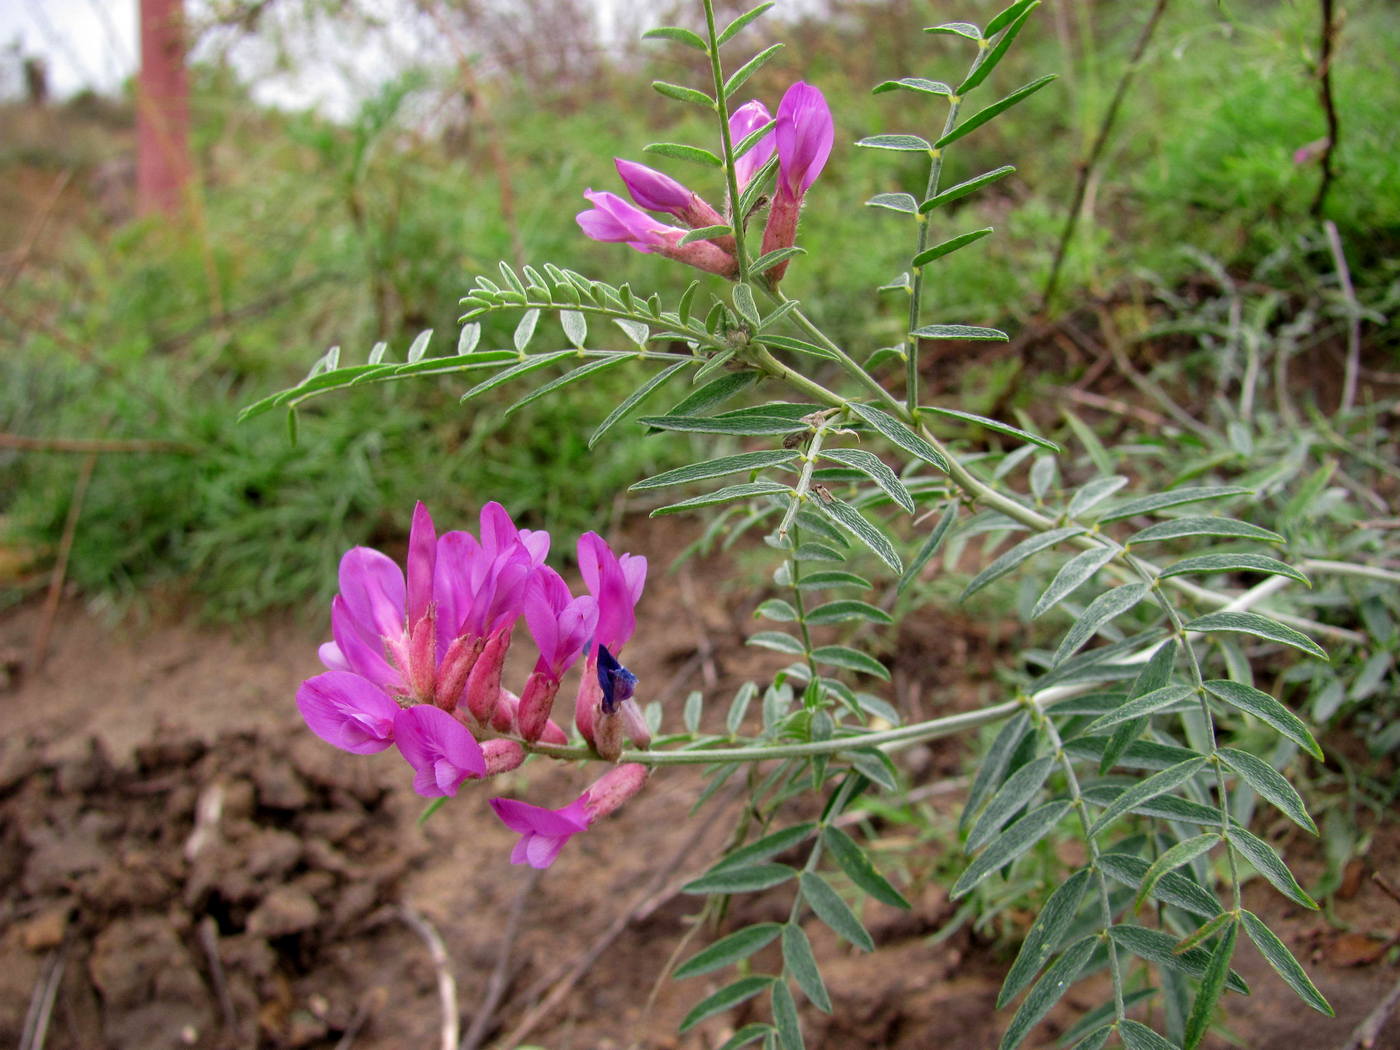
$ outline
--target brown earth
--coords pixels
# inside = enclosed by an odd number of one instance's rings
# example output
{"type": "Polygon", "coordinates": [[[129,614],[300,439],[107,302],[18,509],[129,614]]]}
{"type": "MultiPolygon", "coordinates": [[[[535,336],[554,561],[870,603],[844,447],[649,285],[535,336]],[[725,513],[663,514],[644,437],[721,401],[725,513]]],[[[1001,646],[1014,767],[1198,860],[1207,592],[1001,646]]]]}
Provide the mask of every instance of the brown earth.
{"type": "MultiPolygon", "coordinates": [[[[51,1048],[388,1048],[440,1046],[442,977],[451,976],[465,1032],[482,1015],[481,1046],[585,1050],[717,1047],[747,1014],[713,1020],[678,1038],[676,1024],[693,1003],[722,984],[724,973],[678,982],[657,977],[714,935],[693,924],[701,900],[674,892],[718,854],[740,808],[736,797],[723,795],[688,819],[702,781],[696,773],[663,771],[616,816],[573,842],[541,878],[506,862],[512,839],[483,803],[493,793],[559,806],[589,782],[589,770],[532,763],[489,788],[468,789],[423,826],[405,767],[389,753],[365,759],[331,750],[303,729],[291,700],[300,679],[317,671],[314,633],[289,622],[264,622],[221,633],[174,621],[111,625],[72,604],[62,610],[47,665],[0,693],[0,1038],[13,1046],[47,983],[57,984],[45,1044],[51,1048]],[[439,964],[424,933],[442,939],[439,964]]],[[[887,854],[915,908],[907,913],[868,901],[862,914],[880,947],[871,957],[855,952],[814,921],[807,926],[836,1008],[831,1017],[804,1008],[808,1046],[818,1050],[959,1050],[994,1046],[1010,1015],[993,1006],[1011,945],[963,926],[941,938],[957,912],[930,874],[941,858],[894,827],[887,854]]],[[[1375,828],[1369,850],[1324,915],[1298,912],[1256,881],[1245,902],[1277,926],[1339,1012],[1333,1021],[1306,1009],[1246,945],[1237,961],[1254,994],[1232,1002],[1227,1024],[1239,1047],[1342,1050],[1356,1026],[1395,983],[1400,910],[1366,874],[1400,872],[1400,836],[1393,821],[1375,828]]],[[[654,574],[629,662],[673,713],[692,687],[726,697],[736,681],[782,659],[741,646],[753,626],[730,596],[707,589],[704,567],[654,574]]],[[[946,693],[938,668],[991,668],[996,642],[964,621],[910,624],[894,658],[898,696],[924,712],[976,703],[992,679],[961,684],[962,698],[946,693]]],[[[903,757],[915,783],[933,784],[927,804],[946,816],[957,812],[964,745],[951,741],[903,757]]],[[[1089,984],[1075,988],[1028,1045],[1047,1047],[1104,990],[1089,984]]],[[[26,653],[41,614],[31,605],[0,618],[0,652],[26,653]]],[[[790,895],[781,891],[738,898],[726,923],[785,917],[790,895]]],[[[662,565],[677,536],[646,529],[625,545],[662,565]]],[[[1320,849],[1298,837],[1279,843],[1305,876],[1321,872],[1320,849]]],[[[1400,1049],[1400,1016],[1393,1017],[1373,1047],[1400,1049]]]]}

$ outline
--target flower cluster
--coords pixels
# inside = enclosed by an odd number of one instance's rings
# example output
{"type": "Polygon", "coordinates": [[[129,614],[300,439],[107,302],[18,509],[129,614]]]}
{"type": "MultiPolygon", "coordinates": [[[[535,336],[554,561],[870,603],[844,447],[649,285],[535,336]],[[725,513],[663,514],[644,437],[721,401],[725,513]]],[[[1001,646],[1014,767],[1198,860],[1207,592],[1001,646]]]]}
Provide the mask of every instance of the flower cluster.
{"type": "MultiPolygon", "coordinates": [[[[586,668],[577,694],[575,722],[584,740],[602,757],[615,762],[626,738],[645,748],[651,737],[632,693],[637,679],[615,658],[636,629],[635,606],[645,585],[646,558],[615,554],[603,538],[588,532],[577,541],[580,568],[588,594],[573,595],[563,577],[543,563],[551,547],[548,533],[517,528],[502,506],[490,502],[481,511],[479,537],[459,530],[438,534],[428,510],[419,502],[412,519],[406,572],[380,551],[358,546],[343,555],[331,617],[333,641],[320,647],[319,657],[328,670],[301,683],[296,704],[309,728],[326,742],[354,754],[373,754],[395,746],[414,771],[414,790],[426,797],[455,796],[462,782],[515,769],[525,758],[523,743],[566,744],[569,737],[550,716],[565,673],[583,656],[586,668]],[[502,687],[502,671],[517,623],[523,618],[540,656],[519,695],[502,687]]],[[[615,767],[570,806],[555,812],[500,798],[491,803],[504,822],[523,836],[512,860],[543,867],[551,863],[565,840],[636,793],[647,776],[645,766],[615,767]]]]}
{"type": "MultiPolygon", "coordinates": [[[[749,217],[734,215],[735,202],[730,202],[728,219],[692,190],[665,174],[635,162],[615,158],[616,169],[636,207],[612,193],[587,190],[583,195],[594,206],[576,217],[587,236],[600,241],[625,243],[639,251],[659,254],[731,279],[738,273],[733,235],[681,243],[688,229],[735,225],[749,217]],[[668,213],[684,225],[668,225],[648,215],[647,211],[668,213]]],[[[775,121],[761,101],[753,100],[736,109],[728,123],[734,147],[764,128],[770,129],[734,160],[735,181],[741,193],[777,152],[777,177],[764,231],[762,250],[764,254],[794,245],[800,209],[806,193],[823,169],[835,139],[831,112],[819,89],[800,81],[790,86],[780,103],[775,121]]],[[[769,281],[779,281],[786,270],[786,259],[766,270],[769,281]]]]}

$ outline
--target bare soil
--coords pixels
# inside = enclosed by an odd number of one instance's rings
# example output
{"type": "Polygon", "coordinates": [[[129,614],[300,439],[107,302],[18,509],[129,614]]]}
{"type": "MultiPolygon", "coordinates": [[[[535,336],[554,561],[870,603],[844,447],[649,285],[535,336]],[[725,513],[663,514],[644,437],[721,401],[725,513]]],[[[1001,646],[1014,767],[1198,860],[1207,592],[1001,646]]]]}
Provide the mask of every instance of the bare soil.
{"type": "MultiPolygon", "coordinates": [[[[390,753],[366,759],[336,752],[302,729],[292,701],[299,680],[318,671],[313,630],[281,620],[216,633],[179,621],[112,625],[71,604],[63,608],[47,664],[0,694],[0,1040],[14,1046],[47,982],[57,982],[46,1035],[48,1048],[416,1048],[440,1046],[442,975],[452,976],[464,1033],[481,1017],[480,1046],[587,1050],[718,1047],[737,1019],[717,1019],[677,1038],[678,1019],[725,977],[657,981],[683,940],[682,958],[715,934],[693,927],[700,900],[674,892],[721,850],[740,803],[722,795],[694,817],[686,816],[702,785],[697,773],[663,771],[620,813],[574,841],[542,878],[506,862],[513,838],[490,814],[484,799],[497,793],[560,806],[590,781],[590,770],[531,763],[502,782],[467,790],[421,827],[405,767],[390,753]],[[441,937],[440,962],[423,933],[441,937]]],[[[830,1017],[804,1007],[808,1046],[820,1050],[959,1050],[994,1046],[1010,1014],[994,1010],[995,994],[1014,946],[978,937],[967,925],[939,939],[957,911],[932,879],[903,883],[915,907],[908,914],[868,901],[863,914],[880,948],[866,957],[814,922],[808,926],[836,1009],[830,1017]]],[[[1248,886],[1246,903],[1278,927],[1338,1011],[1334,1021],[1306,1009],[1246,945],[1237,961],[1254,994],[1233,1000],[1227,1023],[1238,1047],[1337,1050],[1395,983],[1400,910],[1367,876],[1374,869],[1400,882],[1400,836],[1393,821],[1375,828],[1369,850],[1324,915],[1298,912],[1258,882],[1248,886]]],[[[726,695],[736,681],[781,659],[742,646],[755,624],[730,596],[708,587],[703,565],[674,575],[655,572],[628,662],[673,715],[691,687],[726,695]]],[[[898,696],[919,713],[975,704],[990,686],[996,637],[964,621],[922,621],[908,625],[894,660],[898,696]],[[957,667],[960,693],[949,692],[947,667],[957,667]]],[[[904,757],[916,782],[931,783],[964,773],[963,743],[951,740],[904,757]]],[[[41,614],[31,605],[0,617],[0,652],[26,653],[41,614]]],[[[1028,1045],[1048,1047],[1101,990],[1075,988],[1028,1045]]],[[[787,915],[786,893],[738,898],[726,924],[787,915]]],[[[649,529],[625,545],[664,566],[679,537],[649,529]]],[[[1289,835],[1275,840],[1306,877],[1322,871],[1319,848],[1289,835]]],[[[932,871],[938,860],[912,841],[902,847],[902,872],[932,871]]],[[[1400,1015],[1384,1027],[1373,1047],[1400,1049],[1400,1015]]],[[[953,814],[962,798],[954,789],[934,794],[928,804],[953,814]]],[[[1218,1032],[1206,1045],[1231,1046],[1218,1032]]]]}

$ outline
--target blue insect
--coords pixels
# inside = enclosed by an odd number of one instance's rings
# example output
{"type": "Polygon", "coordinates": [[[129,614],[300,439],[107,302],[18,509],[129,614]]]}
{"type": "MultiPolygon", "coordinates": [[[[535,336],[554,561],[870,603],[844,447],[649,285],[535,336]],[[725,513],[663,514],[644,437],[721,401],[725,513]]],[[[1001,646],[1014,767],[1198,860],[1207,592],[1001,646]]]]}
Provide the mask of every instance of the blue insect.
{"type": "Polygon", "coordinates": [[[617,709],[618,704],[633,697],[638,679],[636,675],[619,663],[606,647],[600,644],[597,667],[598,680],[602,691],[602,711],[607,714],[613,714],[617,709]]]}

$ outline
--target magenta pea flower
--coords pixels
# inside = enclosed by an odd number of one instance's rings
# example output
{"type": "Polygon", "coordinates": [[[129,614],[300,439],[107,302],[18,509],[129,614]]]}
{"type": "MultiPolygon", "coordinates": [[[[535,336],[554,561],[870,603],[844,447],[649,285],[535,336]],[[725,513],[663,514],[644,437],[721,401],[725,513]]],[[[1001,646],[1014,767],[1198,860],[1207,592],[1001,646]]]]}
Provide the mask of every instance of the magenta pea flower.
{"type": "MultiPolygon", "coordinates": [[[[688,227],[695,229],[726,224],[725,219],[703,198],[669,176],[644,165],[616,157],[614,162],[620,177],[632,198],[641,208],[672,214],[688,227]]],[[[732,254],[735,249],[733,236],[714,237],[712,242],[732,254]]]]}
{"type": "Polygon", "coordinates": [[[679,244],[687,231],[680,228],[661,223],[614,194],[590,189],[583,194],[595,207],[576,215],[578,224],[589,237],[598,241],[624,243],[643,253],[657,253],[709,272],[731,277],[738,271],[733,255],[711,241],[694,241],[684,245],[679,244]]]}
{"type": "Polygon", "coordinates": [[[600,646],[609,651],[609,659],[614,660],[634,632],[636,625],[635,607],[645,586],[647,562],[644,557],[627,554],[618,557],[602,538],[591,532],[580,537],[577,548],[580,572],[598,607],[597,627],[588,654],[575,706],[575,722],[581,734],[606,758],[615,759],[620,751],[621,725],[618,721],[619,709],[634,743],[644,748],[650,739],[639,707],[629,694],[619,705],[607,704],[599,674],[600,646]]]}
{"type": "Polygon", "coordinates": [[[466,727],[444,711],[434,706],[425,704],[398,711],[394,726],[395,740],[400,751],[415,771],[414,790],[423,797],[455,796],[460,785],[465,779],[485,776],[487,769],[486,760],[481,747],[466,727]]]}
{"type": "Polygon", "coordinates": [[[578,658],[594,633],[598,619],[598,602],[591,596],[572,597],[566,582],[552,569],[541,567],[532,579],[524,604],[526,624],[541,654],[520,697],[517,721],[522,736],[529,741],[538,740],[547,722],[564,673],[578,658]]]}
{"type": "Polygon", "coordinates": [[[548,868],[557,858],[564,845],[575,835],[586,830],[594,821],[612,813],[641,789],[647,779],[648,769],[638,764],[625,764],[611,769],[573,802],[559,809],[550,809],[503,798],[489,800],[493,810],[506,826],[522,836],[511,852],[511,864],[527,864],[538,869],[548,868]]]}
{"type": "MultiPolygon", "coordinates": [[[[800,81],[791,85],[780,103],[774,131],[774,138],[779,160],[777,187],[764,232],[762,251],[766,253],[792,246],[795,242],[799,212],[805,194],[822,171],[830,154],[834,140],[834,127],[831,112],[820,90],[800,81]]],[[[786,259],[767,271],[768,278],[775,282],[782,278],[787,266],[786,259]]]]}
{"type": "Polygon", "coordinates": [[[307,725],[318,737],[338,748],[356,754],[371,754],[386,750],[394,740],[395,721],[400,709],[397,703],[367,679],[346,670],[332,670],[305,680],[298,689],[296,703],[307,725]]]}
{"type": "MultiPolygon", "coordinates": [[[[729,123],[731,140],[735,148],[752,133],[772,122],[773,118],[762,101],[752,100],[735,110],[730,116],[729,123]]],[[[771,130],[751,148],[735,160],[735,178],[741,193],[755,175],[770,159],[775,149],[775,139],[771,130]]]]}

